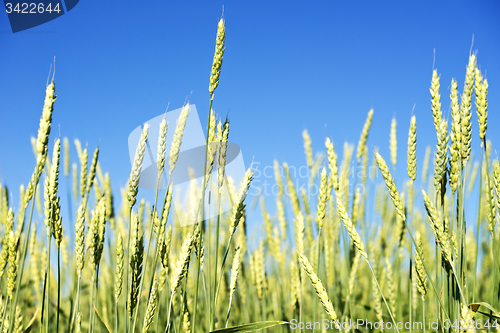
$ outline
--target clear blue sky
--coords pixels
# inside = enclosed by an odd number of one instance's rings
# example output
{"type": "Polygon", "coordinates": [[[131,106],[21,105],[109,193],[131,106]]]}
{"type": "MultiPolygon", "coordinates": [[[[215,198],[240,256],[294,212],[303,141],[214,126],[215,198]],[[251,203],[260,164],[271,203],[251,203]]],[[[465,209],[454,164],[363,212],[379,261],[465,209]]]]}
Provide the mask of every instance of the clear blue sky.
{"type": "MultiPolygon", "coordinates": [[[[35,165],[29,136],[36,136],[50,64],[56,56],[56,89],[58,97],[54,111],[52,139],[59,132],[71,139],[78,138],[92,150],[100,143],[100,160],[104,171],[109,171],[115,188],[126,185],[130,170],[127,141],[129,133],[143,122],[162,113],[169,102],[172,110],[181,106],[187,97],[196,105],[205,129],[209,98],[208,85],[217,25],[223,6],[226,23],[226,48],[220,83],[214,102],[214,110],[223,116],[230,110],[231,126],[230,140],[240,145],[246,162],[257,161],[261,166],[272,165],[273,158],[297,166],[305,165],[301,132],[307,128],[312,136],[314,151],[323,150],[325,134],[332,138],[339,150],[345,140],[356,143],[368,110],[373,107],[375,111],[368,145],[379,146],[383,156],[389,159],[389,133],[391,118],[395,115],[398,121],[399,181],[405,178],[406,140],[413,105],[418,125],[418,155],[420,167],[426,144],[435,145],[429,90],[435,53],[435,66],[440,74],[443,112],[449,109],[449,87],[452,76],[457,79],[461,91],[473,35],[480,68],[489,80],[489,129],[487,135],[495,143],[499,142],[500,115],[496,111],[500,106],[500,3],[495,1],[329,1],[310,3],[296,1],[278,2],[260,1],[242,2],[178,1],[117,2],[82,0],[72,11],[52,22],[12,35],[6,13],[0,13],[0,101],[0,174],[3,182],[10,187],[17,203],[19,184],[28,182],[35,165]]],[[[473,145],[478,147],[476,114],[473,114],[473,145]]]]}

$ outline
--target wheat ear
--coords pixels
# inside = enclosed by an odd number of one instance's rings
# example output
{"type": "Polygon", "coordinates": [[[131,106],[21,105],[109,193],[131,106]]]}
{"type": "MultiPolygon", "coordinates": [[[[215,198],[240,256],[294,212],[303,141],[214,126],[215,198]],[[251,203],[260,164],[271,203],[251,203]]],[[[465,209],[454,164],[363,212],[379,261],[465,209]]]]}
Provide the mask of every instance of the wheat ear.
{"type": "Polygon", "coordinates": [[[338,162],[338,158],[336,153],[334,149],[334,145],[332,141],[328,138],[327,138],[325,142],[325,145],[327,149],[329,167],[331,184],[335,190],[335,191],[339,191],[339,185],[338,162]]]}
{"type": "Polygon", "coordinates": [[[252,181],[253,173],[249,167],[246,172],[244,176],[238,193],[235,202],[232,209],[230,221],[231,221],[229,233],[230,235],[234,235],[237,227],[244,213],[245,206],[244,202],[248,192],[251,181],[252,181]]]}
{"type": "Polygon", "coordinates": [[[334,309],[331,301],[321,281],[315,273],[314,269],[307,258],[301,253],[299,253],[299,258],[301,262],[302,266],[306,273],[309,277],[314,288],[326,312],[333,321],[338,322],[338,317],[334,309]]]}
{"type": "Polygon", "coordinates": [[[399,193],[395,184],[392,176],[388,168],[386,163],[382,157],[378,152],[375,152],[375,157],[378,165],[381,172],[394,205],[397,212],[405,222],[406,219],[402,202],[399,193]]]}
{"type": "Polygon", "coordinates": [[[321,182],[320,186],[318,203],[317,212],[317,222],[320,229],[323,225],[323,221],[326,215],[326,207],[328,199],[328,182],[326,168],[323,168],[321,172],[321,182]]]}
{"type": "Polygon", "coordinates": [[[424,203],[429,219],[431,223],[431,228],[435,236],[436,241],[439,245],[442,251],[443,257],[448,264],[452,267],[454,267],[454,265],[452,257],[450,240],[448,234],[445,230],[444,226],[438,215],[438,213],[432,202],[430,198],[424,190],[422,190],[422,194],[424,199],[424,203]]]}
{"type": "Polygon", "coordinates": [[[223,17],[219,20],[216,40],[216,44],[213,61],[211,73],[210,77],[209,92],[211,96],[211,102],[214,97],[214,92],[218,85],[219,81],[225,48],[224,49],[225,39],[225,22],[223,17]]]}
{"type": "Polygon", "coordinates": [[[173,294],[180,285],[181,281],[187,275],[187,270],[191,255],[194,243],[195,237],[189,232],[186,236],[183,242],[180,256],[177,262],[175,269],[173,273],[173,280],[171,286],[171,290],[173,294]]]}
{"type": "Polygon", "coordinates": [[[372,123],[373,113],[373,109],[370,109],[369,111],[362,130],[358,144],[357,149],[357,158],[358,164],[361,160],[361,158],[364,154],[367,149],[366,145],[369,133],[370,128],[372,123]]]}
{"type": "Polygon", "coordinates": [[[149,330],[153,322],[154,316],[157,309],[158,301],[158,282],[156,277],[155,276],[153,283],[152,288],[147,307],[146,313],[144,319],[143,329],[142,332],[145,333],[149,332],[149,330]]]}
{"type": "Polygon", "coordinates": [[[17,270],[18,244],[18,240],[14,232],[11,229],[9,237],[9,254],[8,258],[9,266],[8,278],[7,289],[7,295],[12,299],[14,292],[16,288],[17,270]]]}
{"type": "Polygon", "coordinates": [[[439,127],[441,122],[442,116],[440,97],[439,88],[440,90],[440,78],[437,73],[437,70],[434,69],[433,71],[430,91],[431,97],[431,107],[433,114],[434,123],[436,131],[439,131],[439,127]]]}
{"type": "Polygon", "coordinates": [[[127,193],[127,198],[129,202],[130,209],[135,205],[137,196],[141,170],[145,153],[146,145],[148,136],[149,128],[149,124],[146,123],[143,128],[139,142],[137,147],[131,172],[128,184],[127,193]]]}
{"type": "Polygon", "coordinates": [[[476,66],[476,58],[475,54],[471,54],[469,58],[469,62],[467,67],[464,88],[463,92],[460,106],[461,120],[461,130],[462,134],[461,137],[462,141],[461,150],[462,158],[465,164],[468,160],[470,156],[471,148],[471,104],[471,100],[473,91],[475,70],[476,66]]]}
{"type": "Polygon", "coordinates": [[[183,136],[186,123],[190,108],[189,102],[183,106],[180,114],[176,124],[176,128],[174,134],[173,143],[172,141],[169,159],[169,180],[175,168],[175,165],[178,159],[183,136]]]}
{"type": "Polygon", "coordinates": [[[422,297],[422,300],[424,300],[427,293],[427,275],[424,266],[423,248],[421,239],[421,235],[418,230],[416,233],[416,243],[417,251],[415,251],[415,258],[417,281],[417,287],[422,297]]]}
{"type": "Polygon", "coordinates": [[[416,118],[415,116],[412,116],[410,124],[408,139],[408,144],[407,165],[407,169],[408,175],[413,182],[416,180],[417,169],[416,156],[417,129],[416,118]]]}
{"type": "Polygon", "coordinates": [[[168,124],[165,118],[163,118],[160,124],[159,132],[159,136],[157,150],[157,169],[160,175],[161,174],[162,174],[164,170],[165,161],[166,147],[166,141],[168,128],[168,124]]]}
{"type": "Polygon", "coordinates": [[[82,153],[80,159],[81,168],[80,175],[80,194],[83,199],[86,195],[87,183],[87,173],[88,169],[87,165],[88,161],[88,152],[87,148],[85,148],[82,153]]]}
{"type": "Polygon", "coordinates": [[[358,249],[363,257],[368,261],[368,256],[365,251],[365,247],[355,227],[347,213],[347,212],[341,200],[337,196],[337,208],[340,216],[354,244],[358,249]]]}
{"type": "Polygon", "coordinates": [[[304,130],[302,134],[304,143],[304,153],[305,151],[307,165],[309,169],[312,169],[313,165],[313,159],[312,142],[309,134],[307,130],[304,130]]]}
{"type": "Polygon", "coordinates": [[[482,145],[485,137],[487,126],[487,94],[488,84],[487,79],[483,79],[479,70],[476,66],[475,71],[475,83],[476,103],[476,107],[478,119],[479,129],[479,134],[481,141],[482,145]]]}

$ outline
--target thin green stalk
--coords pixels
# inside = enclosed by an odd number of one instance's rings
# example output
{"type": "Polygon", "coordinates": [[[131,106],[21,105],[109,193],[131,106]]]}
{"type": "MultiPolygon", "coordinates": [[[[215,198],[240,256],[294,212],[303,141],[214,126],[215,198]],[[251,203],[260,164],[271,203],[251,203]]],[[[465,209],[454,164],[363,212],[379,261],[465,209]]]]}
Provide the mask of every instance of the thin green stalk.
{"type": "MultiPolygon", "coordinates": [[[[219,190],[218,193],[218,213],[216,223],[216,229],[215,248],[214,281],[214,289],[213,310],[211,316],[211,322],[210,331],[213,331],[214,329],[216,317],[216,307],[218,292],[217,280],[218,262],[218,255],[220,227],[220,205],[221,195],[219,190]]],[[[228,251],[230,243],[227,245],[226,256],[228,251]]],[[[221,275],[222,277],[223,264],[221,267],[221,275]]],[[[232,238],[232,234],[230,238],[232,238]]]]}
{"type": "MultiPolygon", "coordinates": [[[[149,299],[152,289],[156,272],[156,269],[158,260],[159,252],[159,246],[161,245],[157,240],[155,247],[155,253],[153,266],[153,273],[151,278],[149,291],[148,295],[148,299],[149,299]]],[[[161,215],[159,218],[160,222],[163,218],[163,214],[168,213],[169,212],[165,212],[165,208],[170,187],[170,180],[169,178],[167,185],[167,189],[164,198],[161,215]]],[[[155,208],[157,203],[155,198],[155,208]]],[[[165,226],[165,228],[168,224],[168,220],[165,226]]]]}
{"type": "Polygon", "coordinates": [[[58,247],[58,282],[57,299],[57,303],[56,322],[56,332],[58,333],[59,331],[59,323],[60,303],[60,297],[61,279],[60,260],[60,247],[58,247]]]}
{"type": "MultiPolygon", "coordinates": [[[[318,267],[317,268],[317,275],[319,278],[320,274],[320,261],[321,241],[321,235],[322,227],[319,227],[318,230],[318,234],[317,245],[318,247],[316,255],[317,255],[317,263],[318,267]]],[[[313,316],[313,321],[316,322],[317,304],[318,304],[317,299],[314,303],[313,316]]]]}
{"type": "Polygon", "coordinates": [[[76,314],[79,309],[79,303],[80,289],[81,279],[81,275],[79,275],[77,279],[77,284],[75,302],[74,307],[70,324],[70,332],[73,332],[76,314]]]}
{"type": "Polygon", "coordinates": [[[132,206],[130,206],[129,213],[128,239],[127,244],[127,249],[125,252],[125,277],[126,291],[125,310],[124,308],[125,314],[125,323],[126,327],[125,332],[128,333],[129,331],[127,316],[128,314],[127,310],[130,305],[129,303],[128,305],[129,285],[129,264],[130,266],[129,260],[130,244],[131,240],[132,222],[132,206]]]}
{"type": "Polygon", "coordinates": [[[47,320],[46,329],[46,333],[49,333],[50,319],[49,321],[50,305],[49,307],[50,301],[50,262],[51,242],[51,233],[49,232],[47,237],[48,241],[48,245],[47,264],[46,268],[47,276],[47,301],[46,314],[47,320]]]}
{"type": "Polygon", "coordinates": [[[399,331],[397,327],[397,324],[394,317],[389,305],[386,300],[384,296],[380,286],[374,272],[372,267],[367,258],[366,261],[369,267],[373,277],[379,290],[381,296],[383,300],[390,315],[392,321],[397,332],[399,333],[399,331]]]}
{"type": "MultiPolygon", "coordinates": [[[[147,250],[146,252],[144,264],[142,268],[142,272],[140,281],[138,294],[139,296],[138,298],[134,316],[132,328],[132,333],[136,332],[135,331],[136,323],[140,305],[142,290],[146,273],[147,266],[151,244],[152,236],[153,238],[154,221],[155,211],[157,211],[157,202],[160,182],[161,178],[161,174],[159,172],[157,179],[155,195],[155,202],[151,214],[151,218],[153,222],[151,225],[148,241],[147,250]]],[[[158,250],[159,245],[157,240],[155,248],[155,257],[158,250]]],[[[153,270],[152,279],[154,279],[156,264],[156,262],[153,270]]],[[[150,288],[147,299],[149,300],[149,297],[151,292],[151,288],[150,288]]],[[[160,232],[160,228],[158,228],[158,232],[160,232]]],[[[160,225],[162,220],[159,220],[160,225]]],[[[168,187],[167,188],[167,194],[168,192],[168,187]]]]}
{"type": "MultiPolygon", "coordinates": [[[[215,291],[215,296],[213,306],[214,304],[214,309],[215,309],[219,292],[220,287],[222,279],[224,265],[225,265],[229,251],[231,242],[233,237],[233,235],[230,235],[223,258],[223,259],[220,271],[219,279],[216,286],[215,291]]],[[[215,322],[215,315],[213,319],[215,322]]],[[[213,329],[214,328],[210,329],[213,330],[213,329]]]]}
{"type": "Polygon", "coordinates": [[[231,310],[231,306],[233,297],[231,294],[229,301],[228,309],[226,319],[225,328],[227,328],[229,320],[231,310]]]}
{"type": "MultiPolygon", "coordinates": [[[[205,151],[204,164],[204,170],[202,187],[201,209],[201,213],[203,218],[203,224],[204,222],[204,217],[205,209],[204,211],[205,195],[206,191],[205,187],[207,175],[207,168],[208,146],[209,142],[210,120],[210,113],[212,109],[212,105],[213,99],[211,98],[209,106],[208,121],[207,123],[205,151]]],[[[199,280],[201,260],[201,251],[198,251],[198,259],[197,272],[196,283],[194,304],[193,317],[193,323],[196,323],[196,319],[198,298],[199,280]]],[[[195,333],[196,329],[196,325],[193,325],[193,333],[195,333]]],[[[203,238],[203,228],[201,228],[201,233],[200,237],[203,238]]],[[[201,208],[199,207],[198,210],[201,208]]]]}
{"type": "MultiPolygon", "coordinates": [[[[11,318],[15,318],[15,310],[17,306],[20,288],[26,259],[28,247],[29,237],[30,239],[30,233],[32,222],[33,213],[35,201],[39,179],[39,177],[36,177],[36,181],[34,183],[34,189],[31,208],[28,223],[28,227],[23,246],[20,259],[21,259],[17,278],[13,304],[11,312],[11,318]]],[[[11,325],[9,327],[9,333],[13,332],[14,323],[12,319],[11,325]]],[[[24,229],[24,219],[23,224],[21,228],[21,235],[24,229]]]]}
{"type": "MultiPolygon", "coordinates": [[[[73,332],[75,322],[76,314],[76,313],[79,309],[79,305],[80,285],[82,271],[78,277],[77,288],[77,295],[76,295],[74,308],[71,320],[70,328],[70,332],[73,332]]],[[[87,209],[89,193],[90,193],[90,187],[86,193],[85,192],[85,197],[82,198],[83,205],[83,209],[86,210],[87,209]]]]}
{"type": "MultiPolygon", "coordinates": [[[[171,293],[171,295],[168,310],[167,320],[167,324],[165,329],[165,333],[168,333],[170,328],[170,320],[172,308],[172,304],[175,293],[175,291],[174,289],[171,293]]],[[[194,324],[193,327],[195,326],[194,324]]]]}
{"type": "Polygon", "coordinates": [[[426,331],[425,326],[426,328],[425,313],[425,297],[422,301],[423,315],[423,329],[424,333],[426,332],[425,329],[426,331]]]}
{"type": "Polygon", "coordinates": [[[482,168],[483,162],[483,142],[481,142],[481,146],[480,165],[479,170],[480,174],[479,187],[479,200],[477,214],[476,238],[475,260],[473,276],[473,291],[472,302],[474,302],[475,301],[476,291],[477,270],[479,242],[480,220],[481,201],[482,197],[482,189],[481,191],[482,184],[482,180],[483,174],[482,176],[483,166],[482,168]]]}
{"type": "MultiPolygon", "coordinates": [[[[413,273],[412,269],[413,267],[413,245],[411,242],[409,247],[410,247],[409,251],[410,255],[410,266],[409,277],[410,275],[409,292],[410,297],[409,306],[409,318],[410,323],[412,323],[413,323],[413,311],[412,307],[413,287],[413,281],[412,283],[413,273]]],[[[413,204],[414,206],[413,199],[413,180],[410,182],[409,191],[410,216],[410,229],[413,230],[413,225],[414,219],[413,221],[414,216],[413,215],[413,204]]],[[[412,330],[413,325],[414,324],[410,324],[410,333],[414,330],[412,330]]],[[[424,327],[425,325],[425,320],[424,322],[424,327]]]]}
{"type": "MultiPolygon", "coordinates": [[[[157,310],[155,316],[156,318],[156,328],[155,332],[159,332],[159,314],[161,311],[161,292],[159,295],[158,308],[158,312],[157,310]]],[[[118,330],[117,330],[114,332],[118,333],[118,330]]]]}
{"type": "Polygon", "coordinates": [[[92,326],[93,320],[92,322],[93,314],[93,306],[94,292],[95,278],[95,274],[92,279],[91,293],[90,296],[90,302],[89,308],[90,306],[89,313],[89,328],[88,332],[91,333],[93,325],[92,326]]]}
{"type": "MultiPolygon", "coordinates": [[[[209,314],[207,318],[207,327],[210,327],[212,318],[211,314],[212,312],[212,292],[211,287],[213,282],[212,281],[212,259],[211,255],[212,251],[211,237],[212,231],[212,218],[208,217],[207,222],[208,227],[207,238],[207,254],[208,252],[207,261],[207,273],[208,287],[206,287],[207,291],[207,307],[209,314]]],[[[210,190],[212,183],[212,176],[208,185],[210,190]]],[[[212,194],[209,190],[209,196],[212,194]]],[[[198,283],[198,278],[197,281],[198,283]]]]}
{"type": "MultiPolygon", "coordinates": [[[[180,312],[180,319],[178,324],[178,328],[177,332],[182,332],[181,329],[183,321],[183,314],[185,309],[186,303],[186,291],[187,279],[187,275],[183,283],[183,289],[181,301],[182,306],[180,312]]],[[[189,265],[187,266],[189,267],[189,265]]],[[[189,270],[189,268],[187,269],[189,270]]]]}
{"type": "Polygon", "coordinates": [[[40,328],[39,332],[42,333],[43,333],[43,328],[45,308],[45,301],[47,282],[47,272],[45,272],[44,277],[43,294],[42,301],[42,305],[40,323],[40,328]]]}
{"type": "MultiPolygon", "coordinates": [[[[495,256],[495,249],[497,249],[497,241],[495,235],[495,230],[493,230],[492,235],[492,261],[494,265],[494,281],[498,281],[498,276],[500,267],[498,265],[498,261],[496,260],[497,256],[495,256]]],[[[486,138],[483,138],[482,147],[484,144],[484,149],[487,169],[486,167],[487,184],[488,192],[491,192],[490,186],[489,161],[489,157],[488,155],[486,138]]],[[[498,294],[499,294],[498,289],[499,288],[498,284],[494,285],[493,301],[492,303],[496,305],[499,301],[498,294]],[[495,294],[497,297],[495,298],[495,294]]],[[[481,168],[482,171],[482,165],[481,168]]]]}
{"type": "MultiPolygon", "coordinates": [[[[66,188],[67,198],[69,218],[71,221],[73,218],[72,203],[70,183],[69,177],[70,178],[69,174],[65,177],[66,179],[66,188]]],[[[70,241],[74,242],[74,238],[70,241]]]]}
{"type": "MultiPolygon", "coordinates": [[[[410,251],[410,255],[409,282],[409,322],[412,323],[413,323],[412,309],[413,293],[413,276],[412,271],[413,267],[412,262],[412,251],[410,251]]],[[[413,330],[412,329],[413,324],[411,324],[410,327],[410,333],[412,333],[413,330]]]]}
{"type": "Polygon", "coordinates": [[[115,333],[118,333],[118,302],[119,301],[115,300],[115,333]]]}
{"type": "Polygon", "coordinates": [[[11,297],[7,297],[6,302],[3,308],[2,320],[1,325],[0,327],[2,332],[4,331],[4,325],[6,317],[8,306],[10,298],[11,297]]]}
{"type": "MultiPolygon", "coordinates": [[[[449,316],[447,311],[444,308],[444,306],[440,299],[439,294],[436,288],[434,283],[430,277],[429,271],[426,266],[425,262],[422,262],[422,264],[432,286],[439,304],[445,313],[447,318],[451,320],[449,316]]],[[[404,223],[410,235],[412,242],[412,243],[415,247],[415,251],[420,251],[420,250],[416,244],[416,243],[411,231],[408,226],[405,219],[404,223]]],[[[419,252],[418,254],[422,257],[423,257],[423,253],[419,252]]],[[[436,246],[436,251],[438,251],[437,247],[436,246]]],[[[435,258],[438,258],[437,254],[435,258]]],[[[435,307],[439,309],[439,306],[435,307]]],[[[437,282],[437,277],[436,280],[437,282]]]]}

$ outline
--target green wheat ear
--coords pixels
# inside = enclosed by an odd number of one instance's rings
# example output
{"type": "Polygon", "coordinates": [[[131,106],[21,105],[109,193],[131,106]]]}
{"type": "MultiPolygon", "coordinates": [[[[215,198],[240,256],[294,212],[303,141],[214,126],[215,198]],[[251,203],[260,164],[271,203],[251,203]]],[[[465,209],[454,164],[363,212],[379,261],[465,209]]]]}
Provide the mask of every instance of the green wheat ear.
{"type": "Polygon", "coordinates": [[[357,153],[356,155],[358,163],[361,161],[361,158],[365,153],[367,149],[366,145],[368,137],[369,131],[371,127],[373,115],[373,109],[370,109],[367,116],[366,120],[361,133],[357,148],[357,153]]]}
{"type": "Polygon", "coordinates": [[[464,89],[462,96],[460,107],[461,119],[461,130],[462,134],[461,137],[462,141],[461,150],[462,158],[465,164],[468,160],[470,156],[471,150],[471,110],[471,101],[474,85],[474,80],[476,64],[476,58],[475,54],[471,54],[469,58],[469,62],[467,67],[465,80],[464,89]]]}
{"type": "Polygon", "coordinates": [[[135,205],[136,201],[141,170],[142,170],[142,165],[145,153],[149,129],[149,125],[145,124],[137,147],[132,168],[128,184],[127,195],[128,200],[131,208],[135,205]]]}
{"type": "Polygon", "coordinates": [[[318,225],[321,229],[323,226],[323,219],[325,218],[326,214],[326,207],[328,199],[328,182],[326,168],[323,168],[321,172],[321,178],[320,176],[321,183],[319,193],[318,205],[317,210],[317,219],[318,225]]]}
{"type": "Polygon", "coordinates": [[[347,212],[342,202],[337,197],[337,206],[339,214],[354,244],[358,249],[365,259],[368,260],[368,256],[365,251],[365,247],[355,227],[347,213],[347,212]]]}
{"type": "Polygon", "coordinates": [[[299,253],[299,258],[302,264],[302,266],[306,273],[309,277],[314,288],[326,312],[332,320],[336,322],[338,321],[338,317],[334,309],[331,301],[321,281],[316,274],[312,266],[307,258],[301,253],[299,253]]]}
{"type": "Polygon", "coordinates": [[[475,83],[476,103],[476,107],[478,119],[479,129],[479,136],[481,140],[481,146],[485,138],[487,126],[487,97],[488,83],[487,79],[483,79],[481,73],[477,67],[475,69],[475,83]]]}
{"type": "Polygon", "coordinates": [[[153,282],[152,288],[147,307],[146,314],[145,313],[143,328],[142,332],[145,333],[149,332],[149,330],[153,322],[154,316],[157,309],[158,301],[158,282],[156,278],[155,278],[153,282]]]}
{"type": "Polygon", "coordinates": [[[211,73],[210,77],[209,92],[211,96],[212,101],[214,97],[214,91],[218,86],[221,69],[225,47],[224,49],[225,41],[225,21],[223,17],[219,20],[216,40],[216,44],[213,61],[211,73]]]}
{"type": "Polygon", "coordinates": [[[417,170],[416,153],[417,131],[416,117],[412,116],[410,124],[408,139],[408,150],[407,165],[407,169],[408,175],[413,182],[416,180],[417,170]]]}
{"type": "Polygon", "coordinates": [[[437,73],[437,70],[434,69],[433,72],[430,91],[431,97],[431,103],[432,103],[431,107],[433,115],[435,129],[439,132],[440,122],[441,124],[442,115],[440,97],[439,88],[440,90],[440,78],[437,73]]]}
{"type": "Polygon", "coordinates": [[[416,231],[416,246],[417,250],[415,252],[415,259],[417,278],[417,286],[423,301],[427,293],[427,275],[424,266],[423,248],[422,243],[420,231],[416,231]]]}
{"type": "Polygon", "coordinates": [[[18,272],[17,268],[18,268],[17,262],[18,252],[18,240],[14,232],[11,229],[9,237],[9,257],[8,255],[9,269],[8,275],[7,292],[8,296],[12,299],[14,292],[16,288],[16,281],[18,272]]]}
{"type": "Polygon", "coordinates": [[[180,285],[182,280],[186,275],[188,266],[193,248],[195,237],[190,232],[186,236],[182,245],[181,253],[173,273],[173,280],[171,285],[171,289],[172,293],[175,292],[180,285]]]}
{"type": "Polygon", "coordinates": [[[404,208],[398,191],[388,167],[385,161],[379,153],[375,151],[375,158],[381,172],[394,205],[397,212],[405,222],[406,218],[404,211],[404,208]]]}
{"type": "Polygon", "coordinates": [[[115,301],[118,302],[118,300],[121,294],[122,290],[123,281],[124,261],[124,252],[123,241],[121,233],[118,233],[117,239],[116,254],[116,262],[115,285],[114,283],[115,291],[115,301]]]}

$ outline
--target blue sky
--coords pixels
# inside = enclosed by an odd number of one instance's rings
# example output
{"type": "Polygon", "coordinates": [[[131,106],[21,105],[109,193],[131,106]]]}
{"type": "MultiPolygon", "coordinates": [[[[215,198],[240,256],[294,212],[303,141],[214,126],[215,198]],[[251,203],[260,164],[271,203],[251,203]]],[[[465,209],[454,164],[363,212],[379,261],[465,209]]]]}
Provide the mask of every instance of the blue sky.
{"type": "MultiPolygon", "coordinates": [[[[271,165],[274,158],[298,167],[304,165],[302,130],[309,129],[315,151],[324,150],[324,135],[331,137],[339,150],[345,140],[356,144],[368,110],[373,107],[375,111],[368,146],[379,146],[383,156],[389,159],[389,130],[392,117],[396,116],[398,123],[398,181],[406,178],[406,139],[413,106],[418,125],[418,158],[420,167],[425,145],[435,145],[429,90],[433,65],[441,75],[441,89],[443,113],[449,110],[449,87],[452,77],[457,79],[461,91],[473,36],[479,66],[489,80],[489,129],[487,135],[495,143],[500,140],[497,129],[500,124],[499,108],[500,54],[500,3],[493,1],[329,1],[309,3],[299,1],[277,2],[224,2],[198,1],[98,2],[82,0],[72,11],[53,21],[23,32],[12,34],[6,14],[0,13],[0,69],[3,79],[0,83],[0,174],[3,183],[9,185],[17,202],[19,184],[28,182],[35,165],[29,138],[36,135],[43,102],[46,80],[54,55],[56,59],[56,89],[58,96],[54,113],[52,138],[59,133],[72,139],[78,138],[92,150],[99,144],[101,151],[100,160],[104,170],[109,172],[116,190],[125,185],[129,175],[128,134],[143,122],[164,112],[169,102],[171,110],[180,108],[187,97],[197,108],[204,129],[209,100],[208,83],[214,48],[216,29],[223,7],[226,21],[226,50],[219,87],[215,93],[214,110],[224,117],[228,111],[231,121],[230,140],[241,147],[246,163],[259,162],[262,167],[271,165]]],[[[476,114],[473,118],[473,146],[478,148],[476,114]]]]}

